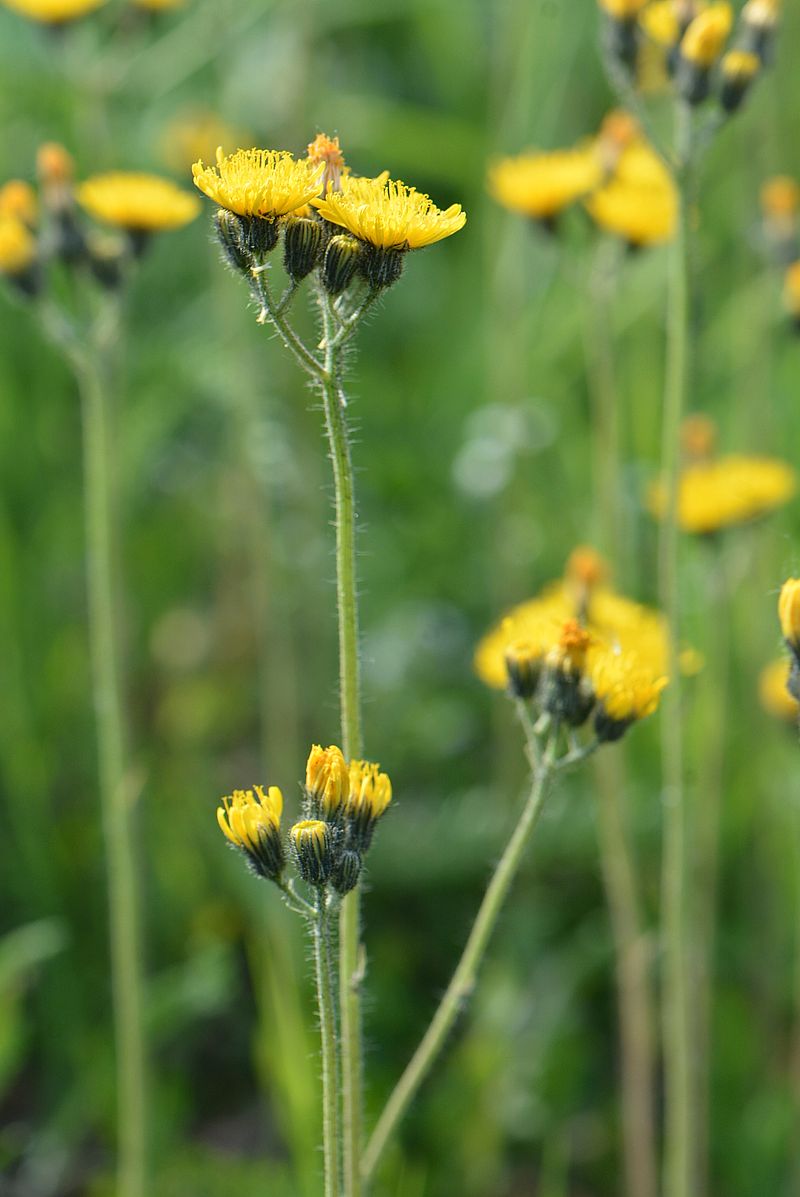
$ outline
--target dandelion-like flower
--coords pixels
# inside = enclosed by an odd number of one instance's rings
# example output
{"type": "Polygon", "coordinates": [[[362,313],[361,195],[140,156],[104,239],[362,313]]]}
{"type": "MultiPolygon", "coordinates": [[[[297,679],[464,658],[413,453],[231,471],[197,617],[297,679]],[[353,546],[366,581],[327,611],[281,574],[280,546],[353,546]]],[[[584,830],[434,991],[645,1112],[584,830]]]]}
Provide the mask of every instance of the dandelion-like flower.
{"type": "Polygon", "coordinates": [[[671,175],[659,157],[644,139],[639,138],[622,150],[615,171],[609,180],[584,201],[586,209],[598,225],[622,237],[631,245],[641,247],[668,241],[674,235],[678,209],[678,193],[671,175]]]}
{"type": "Polygon", "coordinates": [[[687,62],[706,70],[712,66],[720,56],[731,31],[733,23],[733,10],[729,2],[713,3],[694,18],[689,25],[682,39],[680,50],[682,58],[687,62]]]}
{"type": "Polygon", "coordinates": [[[490,167],[488,182],[490,192],[495,200],[511,211],[551,226],[557,215],[572,203],[590,194],[601,184],[603,177],[603,163],[593,142],[587,142],[573,149],[542,153],[531,151],[499,160],[490,167]]]}
{"type": "Polygon", "coordinates": [[[226,156],[220,147],[217,151],[216,167],[208,167],[200,160],[191,167],[195,186],[220,207],[239,216],[273,221],[304,206],[319,193],[320,181],[325,169],[324,164],[295,159],[290,152],[259,149],[239,150],[226,156]]]}
{"type": "Polygon", "coordinates": [[[253,871],[260,876],[275,881],[280,879],[285,863],[285,856],[280,834],[280,823],[283,807],[283,797],[279,787],[272,786],[267,790],[258,785],[249,790],[235,790],[231,796],[224,797],[217,811],[218,824],[228,840],[245,855],[253,871]]]}
{"type": "Polygon", "coordinates": [[[344,815],[348,829],[348,838],[353,847],[362,855],[369,849],[376,824],[388,808],[392,797],[391,779],[380,770],[380,766],[372,761],[352,760],[349,767],[349,790],[344,809],[344,815]]]}
{"type": "Polygon", "coordinates": [[[89,178],[77,188],[77,200],[93,218],[133,233],[150,234],[178,228],[188,223],[198,215],[200,206],[196,198],[166,179],[148,174],[135,172],[111,172],[89,178]]]}
{"type": "Polygon", "coordinates": [[[596,703],[594,726],[598,739],[604,742],[618,741],[632,724],[654,713],[658,706],[661,692],[667,684],[666,676],[657,676],[633,654],[626,654],[604,648],[589,657],[588,677],[596,703]]]}
{"type": "Polygon", "coordinates": [[[31,20],[44,24],[60,25],[77,20],[104,6],[109,0],[0,0],[6,7],[31,20]]]}
{"type": "MultiPolygon", "coordinates": [[[[710,460],[692,462],[683,469],[679,480],[678,503],[678,518],[681,528],[686,532],[699,535],[715,533],[730,527],[750,522],[784,505],[794,496],[797,485],[796,473],[790,465],[777,459],[731,455],[710,460]]],[[[660,480],[651,487],[648,499],[649,510],[657,519],[664,519],[667,501],[666,488],[660,480]]]]}
{"type": "Polygon", "coordinates": [[[330,819],[336,817],[341,811],[349,794],[350,771],[341,751],[336,745],[323,748],[319,745],[313,745],[307,760],[305,789],[310,808],[320,818],[330,819]]]}
{"type": "Polygon", "coordinates": [[[426,247],[454,234],[466,224],[466,214],[457,203],[444,210],[438,208],[429,197],[402,182],[393,180],[383,174],[375,178],[343,177],[341,192],[328,191],[325,196],[311,202],[325,220],[345,229],[357,239],[376,249],[402,251],[426,247]]]}
{"type": "Polygon", "coordinates": [[[784,722],[796,724],[800,715],[800,703],[789,691],[791,661],[786,656],[774,660],[767,664],[760,673],[758,681],[758,694],[762,706],[767,713],[784,722]]]}

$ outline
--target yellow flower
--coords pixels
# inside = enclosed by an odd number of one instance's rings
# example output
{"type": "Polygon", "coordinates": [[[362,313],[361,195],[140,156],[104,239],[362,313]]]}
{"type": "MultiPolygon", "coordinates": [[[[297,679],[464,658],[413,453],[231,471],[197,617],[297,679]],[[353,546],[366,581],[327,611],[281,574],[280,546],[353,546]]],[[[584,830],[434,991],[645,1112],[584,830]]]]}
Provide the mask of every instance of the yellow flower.
{"type": "Polygon", "coordinates": [[[787,312],[795,321],[800,322],[800,261],[794,261],[787,269],[784,277],[783,298],[784,307],[787,312]]]}
{"type": "Polygon", "coordinates": [[[134,6],[148,11],[157,12],[176,9],[185,6],[187,0],[133,0],[134,6]]]}
{"type": "Polygon", "coordinates": [[[793,652],[797,654],[800,649],[800,579],[789,578],[783,585],[779,596],[778,611],[782,635],[793,652]]]}
{"type": "Polygon", "coordinates": [[[595,715],[595,731],[601,741],[613,741],[619,739],[631,724],[654,713],[657,708],[661,693],[667,684],[667,677],[656,675],[634,655],[602,648],[591,655],[588,668],[588,676],[598,708],[595,715]]]}
{"type": "Polygon", "coordinates": [[[144,173],[130,172],[111,172],[91,177],[77,188],[77,200],[92,217],[134,233],[154,233],[180,227],[194,219],[198,214],[200,207],[196,197],[184,191],[168,180],[144,173]]]}
{"type": "Polygon", "coordinates": [[[13,277],[22,277],[34,263],[36,256],[36,242],[27,226],[15,216],[0,216],[0,273],[13,277]]]}
{"type": "Polygon", "coordinates": [[[335,817],[341,810],[349,793],[350,773],[341,751],[337,746],[330,746],[324,749],[319,745],[313,745],[307,761],[305,786],[308,799],[314,812],[322,817],[328,818],[335,817]]]}
{"type": "MultiPolygon", "coordinates": [[[[692,463],[686,466],[680,477],[678,501],[678,516],[681,529],[692,534],[709,534],[756,519],[787,503],[793,497],[797,485],[795,472],[788,464],[776,459],[732,455],[712,460],[692,463]]],[[[660,481],[651,486],[648,498],[649,509],[656,518],[663,519],[666,509],[666,488],[660,481]]]]}
{"type": "Polygon", "coordinates": [[[357,239],[378,250],[412,250],[426,247],[454,234],[466,224],[466,215],[459,204],[454,204],[442,212],[427,196],[402,182],[393,180],[384,173],[374,179],[348,176],[341,178],[341,192],[328,191],[324,197],[312,200],[313,205],[324,219],[347,230],[357,239]]]}
{"type": "Polygon", "coordinates": [[[762,707],[770,714],[786,722],[797,723],[800,712],[800,704],[788,690],[791,662],[787,657],[781,657],[766,665],[759,676],[758,691],[762,707]]]}
{"type": "Polygon", "coordinates": [[[674,234],[678,204],[677,190],[669,172],[654,150],[642,139],[638,139],[622,151],[615,172],[609,181],[584,201],[585,207],[597,224],[611,232],[623,237],[633,246],[646,246],[669,240],[674,234]]]}
{"type": "Polygon", "coordinates": [[[741,12],[741,19],[744,26],[752,30],[771,31],[777,23],[780,15],[781,5],[780,0],[748,0],[741,12]]]}
{"type": "Polygon", "coordinates": [[[733,10],[729,3],[724,2],[713,4],[693,19],[681,40],[681,56],[687,63],[705,70],[709,69],[719,57],[731,31],[733,23],[733,10]]]}
{"type": "Polygon", "coordinates": [[[681,35],[681,21],[674,0],[655,0],[645,8],[640,17],[640,24],[646,35],[659,45],[669,48],[675,46],[681,35]]]}
{"type": "Polygon", "coordinates": [[[603,165],[594,143],[587,142],[573,149],[544,153],[531,151],[502,159],[491,166],[489,172],[489,190],[495,200],[511,211],[538,220],[549,222],[566,207],[591,193],[602,182],[603,165]]]}
{"type": "Polygon", "coordinates": [[[109,0],[1,0],[6,7],[32,20],[47,24],[60,24],[76,20],[103,6],[109,0]]]}
{"type": "Polygon", "coordinates": [[[363,856],[370,846],[376,823],[383,815],[391,802],[392,794],[391,782],[388,776],[380,771],[380,767],[377,763],[361,760],[352,760],[349,767],[349,792],[343,813],[348,825],[348,835],[351,846],[363,856]]]}
{"type": "Polygon", "coordinates": [[[765,216],[769,218],[795,218],[800,207],[800,187],[795,180],[787,176],[774,176],[766,181],[762,186],[760,194],[761,206],[765,216]]]}
{"type": "Polygon", "coordinates": [[[280,821],[283,808],[283,798],[279,787],[271,786],[266,792],[261,785],[245,791],[236,789],[232,795],[222,798],[222,805],[217,810],[217,821],[226,838],[237,848],[245,854],[254,872],[273,881],[279,879],[285,863],[284,851],[280,835],[280,821]]]}
{"type": "Polygon", "coordinates": [[[299,872],[304,881],[311,885],[324,886],[330,878],[334,865],[334,857],[331,833],[327,824],[319,820],[304,820],[295,824],[290,831],[290,838],[299,872]]]}
{"type": "Polygon", "coordinates": [[[241,150],[227,156],[218,147],[216,167],[206,167],[201,160],[192,165],[193,182],[200,190],[222,208],[243,217],[256,217],[271,221],[292,212],[306,204],[319,193],[320,181],[325,169],[322,163],[315,164],[306,160],[296,161],[289,152],[257,149],[241,150]]]}
{"type": "Polygon", "coordinates": [[[648,2],[648,0],[598,0],[599,5],[612,19],[620,21],[632,20],[638,15],[648,2]]]}
{"type": "Polygon", "coordinates": [[[9,181],[0,188],[0,218],[7,217],[13,217],[31,228],[36,224],[38,212],[38,204],[35,191],[27,181],[14,179],[9,181]]]}
{"type": "Polygon", "coordinates": [[[761,68],[761,60],[758,55],[750,51],[738,49],[727,52],[724,56],[720,65],[721,82],[720,87],[720,102],[726,112],[733,113],[738,109],[761,68]]]}

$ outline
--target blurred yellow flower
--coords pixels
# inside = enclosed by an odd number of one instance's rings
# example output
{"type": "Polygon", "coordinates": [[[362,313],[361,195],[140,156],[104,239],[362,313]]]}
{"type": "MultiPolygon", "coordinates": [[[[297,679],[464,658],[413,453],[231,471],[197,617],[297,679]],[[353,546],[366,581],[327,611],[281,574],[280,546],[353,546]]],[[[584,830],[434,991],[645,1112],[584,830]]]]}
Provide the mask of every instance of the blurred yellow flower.
{"type": "Polygon", "coordinates": [[[319,193],[320,181],[325,168],[323,163],[314,164],[306,160],[296,161],[289,152],[257,149],[241,150],[226,156],[219,147],[216,167],[207,167],[200,160],[191,167],[194,183],[201,191],[221,207],[241,216],[272,220],[290,213],[306,204],[319,193]]]}
{"type": "Polygon", "coordinates": [[[36,242],[26,224],[13,215],[0,216],[0,273],[14,277],[24,274],[33,263],[36,257],[36,242]]]}
{"type": "Polygon", "coordinates": [[[598,0],[600,8],[615,20],[630,20],[636,17],[649,1],[647,0],[598,0]]]}
{"type": "Polygon", "coordinates": [[[196,197],[184,191],[168,180],[145,173],[129,172],[111,172],[91,177],[79,185],[76,192],[79,203],[94,219],[137,233],[153,233],[178,228],[192,221],[199,213],[200,205],[196,197]]]}
{"type": "Polygon", "coordinates": [[[634,654],[601,648],[589,656],[588,677],[598,708],[595,717],[595,730],[601,740],[612,741],[620,738],[630,724],[653,714],[658,707],[660,696],[668,681],[665,676],[657,676],[634,654]]]}
{"type": "Polygon", "coordinates": [[[490,192],[495,200],[511,211],[538,220],[549,221],[570,204],[586,196],[599,186],[603,178],[603,165],[594,143],[588,141],[575,148],[545,153],[529,151],[499,160],[490,167],[488,182],[490,192]]]}
{"type": "Polygon", "coordinates": [[[706,69],[710,68],[719,57],[730,34],[733,23],[733,9],[729,3],[723,2],[712,4],[692,20],[681,41],[681,55],[684,60],[694,66],[706,69]]]}
{"type": "Polygon", "coordinates": [[[305,789],[307,797],[317,815],[327,818],[334,816],[340,811],[345,802],[349,789],[349,769],[340,749],[336,746],[330,746],[324,750],[320,745],[313,745],[307,761],[305,789]]]}
{"type": "Polygon", "coordinates": [[[761,206],[765,216],[772,218],[795,217],[800,207],[800,187],[793,178],[786,176],[775,176],[765,181],[761,188],[760,195],[761,206]]]}
{"type": "Polygon", "coordinates": [[[177,172],[189,170],[194,162],[214,157],[218,146],[225,147],[229,150],[252,141],[251,135],[244,130],[226,122],[220,115],[210,110],[192,109],[180,113],[168,122],[160,139],[159,156],[168,167],[177,172]]]}
{"type": "Polygon", "coordinates": [[[30,227],[36,224],[38,213],[38,203],[35,191],[27,181],[14,179],[9,181],[0,188],[0,217],[13,217],[30,227]]]}
{"type": "MultiPolygon", "coordinates": [[[[712,460],[691,462],[681,472],[678,500],[678,518],[682,530],[695,534],[709,534],[756,519],[787,503],[795,494],[797,482],[795,471],[785,462],[775,459],[731,455],[712,460]]],[[[666,510],[666,488],[660,480],[651,486],[648,496],[648,508],[656,518],[662,519],[666,510]]]]}
{"type": "Polygon", "coordinates": [[[784,582],[779,596],[778,607],[778,612],[782,635],[793,652],[797,654],[800,647],[800,579],[790,578],[784,582]]]}
{"type": "Polygon", "coordinates": [[[662,161],[645,140],[638,139],[622,151],[615,171],[609,181],[584,201],[587,210],[599,226],[624,238],[633,246],[646,246],[669,240],[674,234],[678,208],[678,195],[673,179],[662,161]]]}
{"type": "Polygon", "coordinates": [[[655,0],[643,10],[640,16],[640,24],[646,35],[659,45],[669,48],[677,44],[681,34],[681,22],[678,10],[674,0],[655,0]]]}
{"type": "Polygon", "coordinates": [[[278,787],[272,786],[267,790],[259,785],[245,791],[236,789],[232,795],[222,798],[222,805],[217,810],[217,820],[220,828],[228,840],[237,848],[245,854],[253,870],[262,876],[275,881],[279,878],[285,863],[284,851],[280,835],[280,823],[283,807],[283,795],[278,787]]]}
{"type": "Polygon", "coordinates": [[[767,664],[759,675],[758,690],[761,705],[770,715],[787,722],[796,723],[800,714],[800,703],[787,691],[791,666],[789,657],[781,657],[767,664]]]}
{"type": "Polygon", "coordinates": [[[784,307],[789,316],[796,322],[800,322],[800,261],[794,261],[787,269],[784,277],[783,298],[784,307]]]}
{"type": "Polygon", "coordinates": [[[345,176],[341,178],[341,192],[328,190],[324,197],[313,199],[312,204],[324,219],[347,230],[359,240],[379,250],[411,250],[426,247],[454,234],[466,224],[466,214],[458,204],[451,205],[447,210],[440,210],[428,196],[401,182],[393,180],[385,173],[375,178],[345,176]]]}
{"type": "Polygon", "coordinates": [[[180,8],[186,5],[187,0],[132,0],[134,7],[154,12],[166,11],[180,8]]]}
{"type": "Polygon", "coordinates": [[[46,24],[61,24],[76,20],[105,5],[109,0],[0,0],[8,8],[32,20],[46,24]]]}

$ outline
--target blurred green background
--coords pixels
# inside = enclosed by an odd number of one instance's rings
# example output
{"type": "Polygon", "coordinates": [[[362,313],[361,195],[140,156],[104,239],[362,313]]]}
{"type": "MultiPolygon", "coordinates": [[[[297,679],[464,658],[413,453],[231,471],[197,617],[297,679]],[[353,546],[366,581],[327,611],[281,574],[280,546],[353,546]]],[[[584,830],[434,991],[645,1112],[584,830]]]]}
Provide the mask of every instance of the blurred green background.
{"type": "MultiPolygon", "coordinates": [[[[472,676],[474,642],[502,610],[558,575],[575,542],[601,543],[586,348],[592,329],[613,344],[625,461],[618,477],[626,529],[615,578],[635,598],[655,600],[655,533],[640,498],[659,461],[666,251],[623,255],[615,300],[600,305],[591,282],[600,237],[576,211],[553,239],[494,207],[483,186],[488,158],[528,146],[565,146],[594,131],[613,102],[598,55],[598,15],[591,1],[192,0],[151,20],[119,3],[55,37],[0,8],[0,177],[32,177],[38,144],[63,141],[84,175],[108,168],[156,170],[189,181],[174,130],[210,111],[255,143],[301,151],[318,130],[336,134],[357,173],[391,172],[470,215],[464,233],[414,258],[360,336],[350,375],[360,507],[367,750],[392,776],[397,801],[370,857],[366,911],[368,1116],[374,1117],[428,1020],[459,953],[489,869],[510,829],[526,769],[511,710],[472,676]]],[[[219,794],[261,778],[295,801],[309,743],[337,740],[336,637],[329,477],[318,404],[268,331],[257,327],[243,287],[220,266],[205,216],[155,243],[131,286],[116,414],[128,687],[140,796],[156,1197],[317,1194],[320,1173],[317,1044],[306,947],[297,920],[227,852],[213,817],[219,794]]],[[[73,1197],[111,1192],[114,1099],[104,878],[86,644],[79,409],[72,377],[23,306],[0,300],[0,782],[0,1193],[5,1197],[73,1197]]],[[[501,924],[476,999],[388,1157],[377,1192],[396,1197],[614,1197],[621,1192],[618,1060],[612,945],[598,859],[591,771],[561,783],[501,924]]],[[[733,1197],[797,1193],[800,1092],[800,768],[795,735],[759,709],[757,671],[778,650],[775,589],[800,564],[798,504],[726,539],[727,593],[708,585],[715,549],[693,542],[684,554],[687,633],[703,652],[722,602],[731,604],[733,627],[725,741],[720,935],[714,1004],[712,1190],[733,1197]]],[[[800,21],[795,10],[784,21],[778,64],[708,154],[698,233],[698,367],[693,405],[719,420],[723,448],[798,455],[798,342],[781,315],[779,274],[767,262],[759,231],[758,188],[770,173],[800,173],[800,80],[794,59],[800,21]]],[[[656,719],[631,737],[627,803],[656,965],[660,838],[658,727],[656,719]]],[[[690,684],[690,800],[703,802],[704,722],[715,701],[713,676],[690,684]]]]}

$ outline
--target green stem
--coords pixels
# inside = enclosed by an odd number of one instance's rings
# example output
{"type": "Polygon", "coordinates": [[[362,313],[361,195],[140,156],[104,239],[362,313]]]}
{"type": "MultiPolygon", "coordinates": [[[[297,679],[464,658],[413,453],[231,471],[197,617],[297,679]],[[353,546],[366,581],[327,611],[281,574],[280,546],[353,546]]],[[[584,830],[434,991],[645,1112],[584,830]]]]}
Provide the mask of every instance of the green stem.
{"type": "MultiPolygon", "coordinates": [[[[334,479],[339,640],[340,698],[342,749],[346,759],[359,758],[363,750],[361,727],[359,629],[355,547],[355,510],[353,470],[345,417],[345,405],[340,382],[340,360],[334,338],[334,317],[329,296],[321,291],[319,296],[325,348],[324,372],[320,381],[334,479]]],[[[362,1139],[361,1122],[362,1077],[360,992],[363,970],[360,965],[360,890],[358,886],[342,899],[339,930],[340,950],[339,965],[345,1197],[359,1197],[361,1190],[360,1167],[362,1139]]]]}
{"type": "Polygon", "coordinates": [[[336,1026],[333,988],[331,982],[330,931],[329,913],[323,888],[318,888],[315,895],[316,915],[313,924],[314,957],[321,1040],[323,1111],[324,1197],[339,1197],[341,1191],[339,1169],[339,1146],[336,1026]]]}
{"type": "Polygon", "coordinates": [[[557,728],[551,734],[542,762],[534,774],[532,787],[518,822],[489,883],[462,955],[444,995],[419,1045],[388,1100],[364,1153],[362,1170],[365,1181],[371,1177],[390,1138],[412,1102],[419,1088],[442,1049],[457,1017],[474,989],[477,975],[499,915],[541,812],[550,779],[554,771],[557,734],[557,728]]]}
{"type": "Polygon", "coordinates": [[[678,101],[676,121],[677,179],[680,199],[674,239],[671,247],[667,333],[667,365],[662,439],[663,469],[667,499],[659,546],[659,578],[661,602],[669,625],[669,684],[662,703],[662,765],[664,820],[662,888],[664,943],[664,1011],[665,1127],[664,1197],[690,1197],[695,1157],[695,1128],[692,1115],[691,1055],[687,950],[685,797],[683,781],[683,743],[681,682],[679,652],[681,635],[680,620],[678,495],[680,463],[680,434],[688,386],[690,342],[689,333],[688,222],[689,196],[688,177],[691,160],[692,112],[684,102],[678,101]]]}
{"type": "Polygon", "coordinates": [[[115,616],[114,559],[108,391],[103,370],[90,353],[73,358],[81,393],[84,448],[85,503],[90,651],[97,740],[99,778],[107,863],[112,983],[117,1067],[118,1152],[118,1197],[144,1197],[149,1190],[146,1173],[146,1089],[138,894],[130,783],[126,773],[124,723],[120,681],[119,647],[115,616]]]}

